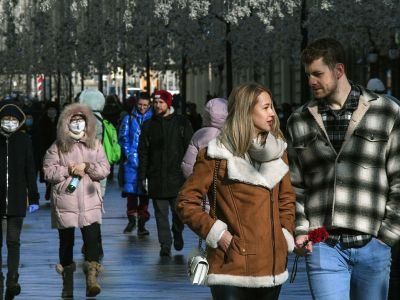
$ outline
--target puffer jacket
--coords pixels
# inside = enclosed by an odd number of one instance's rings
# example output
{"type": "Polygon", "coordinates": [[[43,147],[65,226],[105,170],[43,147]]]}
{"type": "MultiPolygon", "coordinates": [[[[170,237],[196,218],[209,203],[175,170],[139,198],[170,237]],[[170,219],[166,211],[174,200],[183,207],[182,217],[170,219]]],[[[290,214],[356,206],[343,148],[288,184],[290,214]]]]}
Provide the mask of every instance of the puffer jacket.
{"type": "Polygon", "coordinates": [[[39,194],[37,188],[31,138],[19,129],[23,126],[25,120],[25,116],[21,109],[16,105],[5,102],[1,107],[0,111],[8,106],[12,106],[23,116],[23,120],[19,123],[19,128],[14,133],[6,133],[0,129],[0,216],[11,216],[26,217],[27,198],[30,204],[39,204],[39,194]]]}
{"type": "Polygon", "coordinates": [[[295,224],[295,195],[290,180],[287,164],[287,156],[285,152],[277,167],[267,167],[262,163],[258,172],[247,160],[235,156],[214,139],[208,144],[208,148],[202,149],[199,153],[192,175],[187,179],[178,196],[176,209],[181,220],[186,224],[207,243],[207,257],[210,267],[207,281],[209,285],[225,285],[243,287],[270,287],[283,284],[288,279],[288,273],[286,268],[288,251],[292,251],[294,247],[293,233],[295,224]],[[217,176],[216,195],[216,221],[211,209],[211,215],[202,210],[202,199],[207,193],[211,203],[213,198],[213,178],[217,159],[220,160],[220,168],[217,176]],[[217,244],[220,236],[225,229],[232,234],[233,238],[226,254],[217,244]]]}
{"type": "Polygon", "coordinates": [[[214,98],[207,102],[203,116],[203,127],[194,133],[191,140],[182,162],[181,167],[185,178],[189,177],[192,172],[194,163],[195,163],[198,152],[202,149],[206,147],[209,141],[217,137],[220,132],[220,129],[223,125],[228,114],[227,109],[227,100],[220,98],[214,98]]]}
{"type": "Polygon", "coordinates": [[[45,176],[45,180],[52,183],[52,222],[53,228],[84,227],[96,222],[101,224],[102,218],[103,202],[99,180],[105,179],[111,170],[102,145],[96,138],[96,119],[88,106],[76,103],[66,107],[60,117],[57,128],[57,140],[47,151],[44,159],[43,168],[45,176]],[[79,141],[72,139],[69,135],[68,125],[72,116],[78,113],[83,113],[86,119],[86,129],[85,136],[79,141]],[[89,167],[87,168],[86,173],[81,179],[79,185],[72,194],[65,191],[72,178],[69,174],[68,167],[72,163],[76,164],[83,163],[88,163],[89,167]]]}
{"type": "Polygon", "coordinates": [[[140,194],[144,194],[144,192],[138,183],[138,171],[139,165],[138,146],[143,122],[151,118],[153,114],[152,109],[149,109],[143,114],[135,110],[131,114],[124,117],[121,124],[119,132],[119,141],[124,155],[126,159],[123,165],[124,171],[124,179],[123,190],[125,193],[140,194]]]}

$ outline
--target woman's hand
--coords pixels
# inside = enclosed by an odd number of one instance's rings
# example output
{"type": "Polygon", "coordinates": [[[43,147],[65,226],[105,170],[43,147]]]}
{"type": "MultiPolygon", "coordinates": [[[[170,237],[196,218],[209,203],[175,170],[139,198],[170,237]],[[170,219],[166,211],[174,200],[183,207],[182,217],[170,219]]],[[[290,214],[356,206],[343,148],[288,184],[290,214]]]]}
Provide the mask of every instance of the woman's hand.
{"type": "Polygon", "coordinates": [[[81,177],[83,177],[85,174],[85,169],[86,165],[85,163],[81,163],[79,164],[78,164],[70,166],[71,170],[70,173],[73,175],[77,175],[81,177]]]}
{"type": "Polygon", "coordinates": [[[222,235],[222,236],[218,242],[218,246],[226,253],[230,245],[232,238],[232,236],[230,232],[228,231],[226,229],[222,235]]]}

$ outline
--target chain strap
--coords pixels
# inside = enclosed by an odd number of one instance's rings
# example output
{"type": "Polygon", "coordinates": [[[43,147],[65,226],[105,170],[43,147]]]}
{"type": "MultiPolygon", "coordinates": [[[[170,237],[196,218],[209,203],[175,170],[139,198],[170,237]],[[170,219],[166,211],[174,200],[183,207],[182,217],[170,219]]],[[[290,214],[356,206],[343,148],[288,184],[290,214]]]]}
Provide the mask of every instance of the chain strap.
{"type": "MultiPolygon", "coordinates": [[[[221,160],[216,160],[213,177],[213,201],[214,202],[210,203],[210,211],[214,220],[216,220],[216,207],[217,195],[216,197],[217,191],[217,181],[220,165],[221,160]]],[[[201,252],[202,248],[202,245],[203,239],[200,237],[199,236],[198,248],[201,252]]],[[[202,202],[202,207],[203,211],[205,211],[206,201],[205,197],[203,197],[202,202]]]]}

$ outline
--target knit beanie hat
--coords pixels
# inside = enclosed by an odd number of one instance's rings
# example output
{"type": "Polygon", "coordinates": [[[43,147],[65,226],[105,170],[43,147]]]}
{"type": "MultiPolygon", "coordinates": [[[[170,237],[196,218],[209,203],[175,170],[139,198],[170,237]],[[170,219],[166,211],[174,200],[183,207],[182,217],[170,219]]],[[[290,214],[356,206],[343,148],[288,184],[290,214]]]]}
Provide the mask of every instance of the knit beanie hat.
{"type": "Polygon", "coordinates": [[[169,109],[172,105],[172,101],[173,99],[172,94],[165,90],[157,90],[155,93],[155,99],[160,99],[167,103],[167,105],[169,109]]]}
{"type": "Polygon", "coordinates": [[[380,79],[376,78],[373,78],[369,80],[367,84],[367,89],[368,89],[376,93],[384,93],[386,89],[383,83],[380,79]]]}
{"type": "Polygon", "coordinates": [[[99,91],[94,89],[87,89],[83,91],[82,91],[79,97],[79,102],[85,104],[91,108],[93,112],[102,112],[104,108],[105,104],[105,98],[103,94],[99,91]]]}

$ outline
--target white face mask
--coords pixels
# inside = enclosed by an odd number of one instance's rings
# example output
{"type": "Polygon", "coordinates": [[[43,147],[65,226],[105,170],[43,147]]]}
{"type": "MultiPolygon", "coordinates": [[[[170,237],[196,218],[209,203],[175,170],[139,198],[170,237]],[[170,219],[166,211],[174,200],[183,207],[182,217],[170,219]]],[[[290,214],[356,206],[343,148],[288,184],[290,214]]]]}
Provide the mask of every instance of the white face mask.
{"type": "Polygon", "coordinates": [[[77,134],[81,133],[85,129],[86,123],[84,120],[78,120],[76,121],[72,121],[69,125],[69,130],[74,133],[77,134]]]}
{"type": "Polygon", "coordinates": [[[17,120],[1,120],[1,128],[5,131],[10,133],[16,131],[19,125],[19,121],[17,120]]]}

